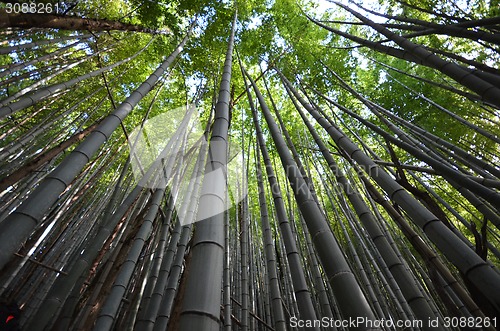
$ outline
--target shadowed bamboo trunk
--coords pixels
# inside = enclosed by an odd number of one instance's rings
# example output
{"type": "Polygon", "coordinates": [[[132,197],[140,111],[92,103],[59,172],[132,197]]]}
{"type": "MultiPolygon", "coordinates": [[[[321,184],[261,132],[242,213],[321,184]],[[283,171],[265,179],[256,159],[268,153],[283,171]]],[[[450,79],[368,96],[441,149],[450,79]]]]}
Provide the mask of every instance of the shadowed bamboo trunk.
{"type": "Polygon", "coordinates": [[[153,223],[156,218],[160,204],[165,192],[165,188],[159,188],[154,192],[149,209],[135,238],[124,262],[121,266],[117,277],[101,309],[93,330],[100,331],[111,330],[120,306],[131,278],[132,277],[145,242],[150,235],[153,228],[153,223]]]}
{"type": "Polygon", "coordinates": [[[95,124],[77,133],[58,145],[43,153],[27,163],[22,167],[5,177],[0,180],[0,192],[21,179],[27,176],[32,172],[39,168],[62,152],[75,143],[80,141],[84,139],[98,124],[95,124]]]}
{"type": "Polygon", "coordinates": [[[230,268],[231,264],[230,257],[230,231],[228,210],[226,210],[225,229],[225,248],[224,263],[223,286],[223,307],[224,331],[232,331],[232,325],[231,312],[232,308],[231,301],[231,279],[230,268]]]}
{"type": "Polygon", "coordinates": [[[257,166],[257,177],[259,193],[259,199],[262,231],[263,235],[264,247],[267,263],[267,271],[270,293],[270,297],[272,309],[275,330],[286,330],[286,326],[284,314],[282,306],[282,301],[277,272],[277,268],[272,236],[270,223],[269,222],[266,199],[262,177],[262,172],[259,152],[256,150],[257,158],[256,162],[257,166]]]}
{"type": "Polygon", "coordinates": [[[214,121],[209,148],[209,158],[204,172],[205,176],[200,197],[199,214],[207,213],[213,215],[196,223],[195,232],[192,247],[192,256],[186,281],[179,324],[179,330],[187,331],[196,330],[206,330],[219,331],[220,319],[221,290],[223,269],[224,251],[224,220],[226,205],[226,184],[222,178],[227,178],[227,158],[228,130],[230,122],[229,106],[232,57],[237,17],[235,12],[232,24],[219,92],[219,96],[215,111],[214,121]],[[216,172],[219,176],[213,176],[216,172]]]}
{"type": "MultiPolygon", "coordinates": [[[[241,289],[242,289],[240,326],[242,331],[248,331],[249,325],[249,303],[250,305],[249,280],[250,276],[249,271],[249,255],[250,251],[249,246],[249,225],[248,202],[246,196],[237,206],[237,212],[239,216],[239,227],[240,231],[239,238],[241,251],[240,258],[241,268],[240,272],[241,276],[241,289]]],[[[246,178],[242,178],[242,182],[237,184],[237,191],[243,191],[244,181],[246,178]]],[[[241,175],[244,177],[245,174],[241,175]]]]}
{"type": "Polygon", "coordinates": [[[66,40],[85,39],[92,37],[92,34],[87,34],[83,35],[64,36],[60,37],[46,40],[39,40],[34,42],[15,45],[7,47],[0,47],[0,55],[4,54],[8,54],[15,51],[24,50],[45,45],[52,44],[66,40]]]}
{"type": "Polygon", "coordinates": [[[309,17],[312,22],[336,34],[357,42],[363,45],[383,53],[399,58],[436,69],[442,72],[455,80],[464,86],[477,93],[484,101],[489,102],[497,107],[500,107],[500,99],[497,86],[500,81],[500,77],[492,74],[476,70],[468,69],[440,58],[427,50],[422,45],[417,45],[396,34],[380,25],[375,23],[360,15],[364,22],[370,22],[372,27],[383,34],[385,33],[392,39],[407,51],[387,46],[346,33],[328,26],[309,17]]]}
{"type": "Polygon", "coordinates": [[[359,194],[350,183],[337,164],[316,131],[300,108],[290,91],[288,91],[295,106],[329,166],[336,178],[340,186],[344,191],[352,205],[364,227],[371,237],[381,255],[387,264],[389,269],[398,283],[406,299],[412,308],[416,317],[422,320],[434,319],[436,317],[417,287],[414,284],[413,278],[391,247],[386,237],[378,226],[369,208],[359,194]]]}
{"type": "Polygon", "coordinates": [[[429,66],[434,68],[445,74],[484,98],[484,100],[492,103],[500,108],[500,89],[488,81],[478,77],[456,64],[444,60],[426,50],[421,46],[412,42],[401,36],[399,36],[381,25],[374,22],[346,6],[335,1],[336,4],[345,9],[362,21],[371,27],[396,43],[408,52],[425,61],[429,66]]]}
{"type": "MultiPolygon", "coordinates": [[[[180,266],[183,260],[186,247],[191,234],[191,224],[195,219],[198,200],[198,194],[203,174],[203,166],[205,163],[207,148],[207,144],[202,144],[196,162],[195,167],[191,176],[187,190],[180,209],[177,215],[177,222],[174,230],[171,236],[167,251],[161,265],[161,269],[159,275],[159,279],[155,284],[149,304],[144,307],[145,311],[142,318],[135,324],[135,330],[152,330],[155,328],[161,330],[166,328],[169,320],[180,274],[180,266]],[[176,275],[173,275],[173,270],[175,270],[176,275]]],[[[205,134],[206,138],[208,134],[208,127],[205,134]]]]}
{"type": "MultiPolygon", "coordinates": [[[[421,82],[429,84],[462,96],[472,101],[481,101],[481,98],[475,94],[469,93],[458,89],[448,85],[439,83],[432,80],[427,79],[420,76],[414,75],[408,72],[401,70],[389,65],[376,60],[370,57],[366,57],[370,60],[379,65],[383,67],[415,79],[421,82]]],[[[324,63],[321,61],[322,65],[324,63]]]]}

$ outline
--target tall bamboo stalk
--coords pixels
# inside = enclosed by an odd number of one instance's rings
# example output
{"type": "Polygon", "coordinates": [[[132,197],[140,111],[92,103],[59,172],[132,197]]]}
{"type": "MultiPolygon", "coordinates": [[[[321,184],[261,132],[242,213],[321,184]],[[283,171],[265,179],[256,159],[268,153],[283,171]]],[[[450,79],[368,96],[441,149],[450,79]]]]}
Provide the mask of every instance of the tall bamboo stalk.
{"type": "Polygon", "coordinates": [[[224,252],[224,211],[226,207],[226,188],[223,178],[227,178],[227,142],[229,123],[229,111],[232,58],[237,17],[236,12],[232,24],[219,92],[219,96],[215,111],[214,121],[205,171],[205,175],[218,173],[218,182],[215,182],[215,176],[209,176],[204,180],[201,192],[199,210],[214,215],[196,223],[196,230],[192,246],[192,258],[187,277],[179,324],[179,329],[187,331],[196,330],[219,330],[220,322],[220,314],[221,292],[224,252]]]}
{"type": "MultiPolygon", "coordinates": [[[[358,283],[347,262],[339,245],[330,229],[326,220],[317,203],[312,197],[311,193],[288,149],[275,121],[272,117],[265,101],[255,83],[247,74],[256,94],[265,118],[281,159],[282,164],[296,197],[297,202],[306,222],[325,273],[337,299],[345,303],[340,308],[345,318],[355,318],[361,316],[369,320],[374,320],[375,317],[358,283]]],[[[359,325],[360,328],[364,327],[359,325]]]]}
{"type": "Polygon", "coordinates": [[[500,297],[493,293],[500,293],[500,275],[494,270],[462,241],[434,215],[419,203],[388,174],[363,152],[342,132],[331,124],[303,99],[284,76],[280,75],[290,90],[303,106],[330,135],[339,148],[351,156],[362,168],[372,178],[385,190],[398,205],[406,211],[414,223],[420,227],[424,232],[453,264],[466,275],[471,282],[486,296],[495,307],[500,310],[500,297]]]}

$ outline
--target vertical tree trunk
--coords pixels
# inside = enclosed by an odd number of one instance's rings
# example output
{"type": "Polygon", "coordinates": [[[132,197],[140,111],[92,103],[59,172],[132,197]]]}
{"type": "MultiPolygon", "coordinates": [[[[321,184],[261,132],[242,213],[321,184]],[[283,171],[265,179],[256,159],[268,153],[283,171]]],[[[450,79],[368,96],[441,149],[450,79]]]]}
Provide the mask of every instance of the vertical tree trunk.
{"type": "Polygon", "coordinates": [[[215,215],[197,222],[192,247],[192,258],[190,267],[190,272],[187,277],[182,309],[179,324],[179,330],[187,331],[196,330],[206,330],[219,331],[220,323],[220,311],[224,248],[224,218],[226,206],[226,193],[225,180],[227,173],[227,141],[230,116],[229,111],[232,57],[237,16],[235,12],[228,44],[223,73],[219,91],[219,98],[216,106],[213,129],[210,141],[209,154],[205,170],[205,176],[200,197],[199,214],[202,215],[207,212],[215,215]],[[213,176],[216,172],[219,176],[213,176]],[[218,182],[213,181],[218,178],[218,182]]]}
{"type": "Polygon", "coordinates": [[[284,314],[282,306],[282,301],[279,283],[278,281],[276,259],[274,255],[274,248],[268,214],[264,186],[262,180],[262,172],[258,148],[256,152],[257,156],[256,165],[257,163],[257,177],[259,192],[259,199],[261,218],[261,224],[263,236],[264,247],[267,263],[267,272],[273,316],[274,326],[275,330],[286,330],[286,326],[284,314]]]}

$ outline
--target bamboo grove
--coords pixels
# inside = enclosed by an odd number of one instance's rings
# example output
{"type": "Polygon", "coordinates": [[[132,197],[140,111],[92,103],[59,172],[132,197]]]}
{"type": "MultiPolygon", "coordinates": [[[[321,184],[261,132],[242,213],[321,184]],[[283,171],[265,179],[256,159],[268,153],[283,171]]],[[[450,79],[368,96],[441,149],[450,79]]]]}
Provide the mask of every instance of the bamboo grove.
{"type": "Polygon", "coordinates": [[[0,304],[19,307],[15,320],[23,330],[347,330],[495,330],[500,322],[500,21],[498,2],[476,1],[464,2],[403,0],[356,3],[325,1],[91,1],[72,3],[59,1],[58,13],[15,13],[11,3],[0,4],[0,304]]]}

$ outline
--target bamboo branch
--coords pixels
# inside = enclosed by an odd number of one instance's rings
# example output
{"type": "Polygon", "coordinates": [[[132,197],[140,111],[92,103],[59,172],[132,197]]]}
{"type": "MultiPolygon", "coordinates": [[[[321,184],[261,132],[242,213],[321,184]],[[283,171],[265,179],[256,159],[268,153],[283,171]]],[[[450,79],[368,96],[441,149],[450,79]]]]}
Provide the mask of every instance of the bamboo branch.
{"type": "Polygon", "coordinates": [[[27,261],[31,262],[35,264],[43,267],[50,270],[55,272],[66,276],[67,274],[66,272],[59,270],[58,269],[40,262],[29,258],[26,256],[16,253],[13,254],[16,256],[22,258],[27,258],[27,261]]]}

